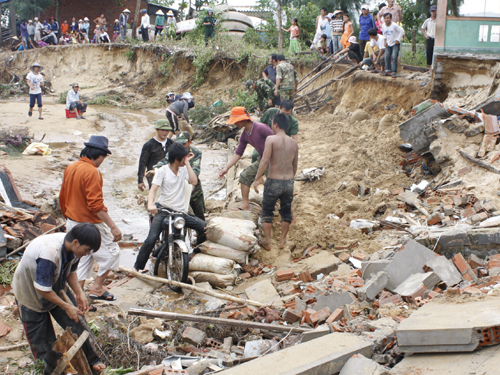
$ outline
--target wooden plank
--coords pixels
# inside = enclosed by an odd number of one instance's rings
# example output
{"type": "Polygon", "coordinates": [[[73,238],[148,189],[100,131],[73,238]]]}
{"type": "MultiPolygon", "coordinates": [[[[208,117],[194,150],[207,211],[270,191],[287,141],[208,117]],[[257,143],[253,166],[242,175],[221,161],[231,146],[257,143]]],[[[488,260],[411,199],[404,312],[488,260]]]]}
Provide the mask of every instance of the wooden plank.
{"type": "Polygon", "coordinates": [[[191,321],[196,322],[230,326],[244,328],[260,329],[267,330],[285,332],[292,331],[296,333],[300,333],[312,331],[312,329],[306,328],[288,326],[255,322],[251,321],[245,321],[233,319],[216,318],[197,315],[158,311],[131,308],[127,311],[129,315],[143,316],[155,318],[160,318],[166,320],[174,320],[191,321]]]}
{"type": "Polygon", "coordinates": [[[422,67],[410,65],[403,64],[403,68],[406,70],[421,72],[428,72],[429,70],[429,68],[422,67]]]}
{"type": "Polygon", "coordinates": [[[481,167],[484,168],[493,173],[500,174],[500,171],[495,168],[494,167],[483,162],[467,154],[462,150],[459,150],[459,152],[461,156],[475,164],[476,164],[481,167]]]}
{"type": "Polygon", "coordinates": [[[61,375],[63,371],[64,371],[78,351],[87,339],[89,336],[89,332],[85,331],[84,330],[78,339],[70,349],[64,354],[62,359],[54,370],[51,375],[61,375]]]}

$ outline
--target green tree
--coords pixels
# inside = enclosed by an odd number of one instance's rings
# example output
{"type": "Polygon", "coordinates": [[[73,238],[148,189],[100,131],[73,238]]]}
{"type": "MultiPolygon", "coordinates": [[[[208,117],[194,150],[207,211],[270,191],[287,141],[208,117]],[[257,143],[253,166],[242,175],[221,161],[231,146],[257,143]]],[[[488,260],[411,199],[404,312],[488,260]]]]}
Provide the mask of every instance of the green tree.
{"type": "Polygon", "coordinates": [[[54,0],[16,0],[16,13],[20,15],[22,20],[22,18],[28,19],[33,17],[41,12],[48,7],[54,4],[54,0]]]}
{"type": "Polygon", "coordinates": [[[293,5],[288,6],[284,8],[284,13],[285,11],[287,21],[284,26],[288,29],[291,25],[291,19],[295,17],[298,19],[299,31],[300,29],[299,40],[300,42],[304,43],[308,40],[312,40],[315,36],[316,26],[315,24],[316,18],[320,12],[320,8],[316,5],[310,2],[299,8],[293,5]]]}
{"type": "MultiPolygon", "coordinates": [[[[294,0],[293,2],[296,7],[301,9],[301,8],[309,3],[315,4],[318,8],[326,8],[329,13],[334,11],[338,9],[347,12],[351,13],[356,12],[360,12],[361,7],[365,2],[365,0],[294,0]]],[[[351,19],[353,18],[351,15],[351,19]]]]}

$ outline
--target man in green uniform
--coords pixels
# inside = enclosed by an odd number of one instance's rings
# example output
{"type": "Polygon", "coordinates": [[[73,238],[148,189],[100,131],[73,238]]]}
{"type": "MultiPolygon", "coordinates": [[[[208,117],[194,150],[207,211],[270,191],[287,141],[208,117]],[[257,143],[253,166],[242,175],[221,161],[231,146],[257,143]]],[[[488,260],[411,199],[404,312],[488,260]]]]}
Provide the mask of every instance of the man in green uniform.
{"type": "MultiPolygon", "coordinates": [[[[272,122],[275,114],[279,112],[285,114],[288,118],[288,127],[285,133],[296,141],[298,141],[299,126],[298,122],[291,113],[292,113],[294,106],[293,102],[290,100],[283,100],[280,104],[279,108],[271,108],[266,111],[262,116],[259,121],[267,125],[272,129],[272,122]]],[[[258,158],[258,153],[255,149],[252,155],[252,162],[255,162],[258,158]]]]}
{"type": "Polygon", "coordinates": [[[297,92],[298,80],[298,75],[294,67],[289,63],[285,61],[284,55],[278,55],[278,64],[276,68],[276,77],[275,96],[278,97],[278,90],[281,100],[293,100],[293,95],[297,92]]]}
{"type": "MultiPolygon", "coordinates": [[[[205,217],[204,215],[205,211],[204,196],[201,183],[199,176],[201,169],[202,152],[198,149],[191,145],[192,141],[190,133],[186,131],[179,134],[175,142],[182,144],[189,152],[194,154],[194,156],[190,161],[191,166],[198,179],[197,185],[195,185],[191,194],[190,205],[195,215],[202,220],[205,221],[205,217]]],[[[155,165],[153,169],[157,169],[167,164],[168,164],[168,152],[164,159],[155,165]]]]}
{"type": "Polygon", "coordinates": [[[211,9],[207,9],[207,15],[203,20],[203,24],[205,27],[205,44],[207,47],[208,43],[208,38],[213,38],[215,34],[215,30],[214,28],[216,23],[216,19],[213,16],[213,10],[211,9]]]}
{"type": "Polygon", "coordinates": [[[274,106],[276,102],[276,98],[274,94],[275,85],[269,78],[264,78],[257,81],[249,80],[246,82],[246,86],[249,90],[251,95],[255,91],[257,94],[257,99],[260,113],[264,112],[269,108],[274,106]]]}

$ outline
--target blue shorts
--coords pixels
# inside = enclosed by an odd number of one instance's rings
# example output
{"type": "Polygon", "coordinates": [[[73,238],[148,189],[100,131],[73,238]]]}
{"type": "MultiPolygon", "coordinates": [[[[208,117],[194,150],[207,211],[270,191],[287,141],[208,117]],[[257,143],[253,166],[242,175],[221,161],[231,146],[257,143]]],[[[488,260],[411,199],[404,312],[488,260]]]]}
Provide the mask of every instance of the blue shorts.
{"type": "Polygon", "coordinates": [[[35,105],[35,100],[37,103],[38,107],[42,107],[42,94],[40,93],[38,94],[30,94],[30,108],[33,108],[35,105]]]}

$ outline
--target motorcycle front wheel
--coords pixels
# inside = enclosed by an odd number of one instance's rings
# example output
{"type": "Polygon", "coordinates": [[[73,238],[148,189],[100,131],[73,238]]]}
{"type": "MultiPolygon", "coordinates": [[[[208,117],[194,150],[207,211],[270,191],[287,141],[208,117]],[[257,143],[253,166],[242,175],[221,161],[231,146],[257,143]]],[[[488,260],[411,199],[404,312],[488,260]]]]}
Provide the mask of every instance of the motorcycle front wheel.
{"type": "MultiPolygon", "coordinates": [[[[177,243],[174,242],[172,250],[172,265],[170,268],[168,260],[165,261],[166,269],[167,279],[180,282],[185,283],[187,282],[189,267],[189,254],[182,252],[182,250],[177,243]]],[[[181,293],[182,291],[180,287],[169,285],[171,290],[177,293],[181,293]]],[[[164,250],[168,252],[168,248],[164,250]]]]}
{"type": "Polygon", "coordinates": [[[164,241],[166,242],[161,243],[159,247],[154,251],[157,252],[154,267],[154,275],[159,277],[166,278],[167,278],[167,273],[166,268],[167,270],[168,254],[168,242],[164,241]]]}

